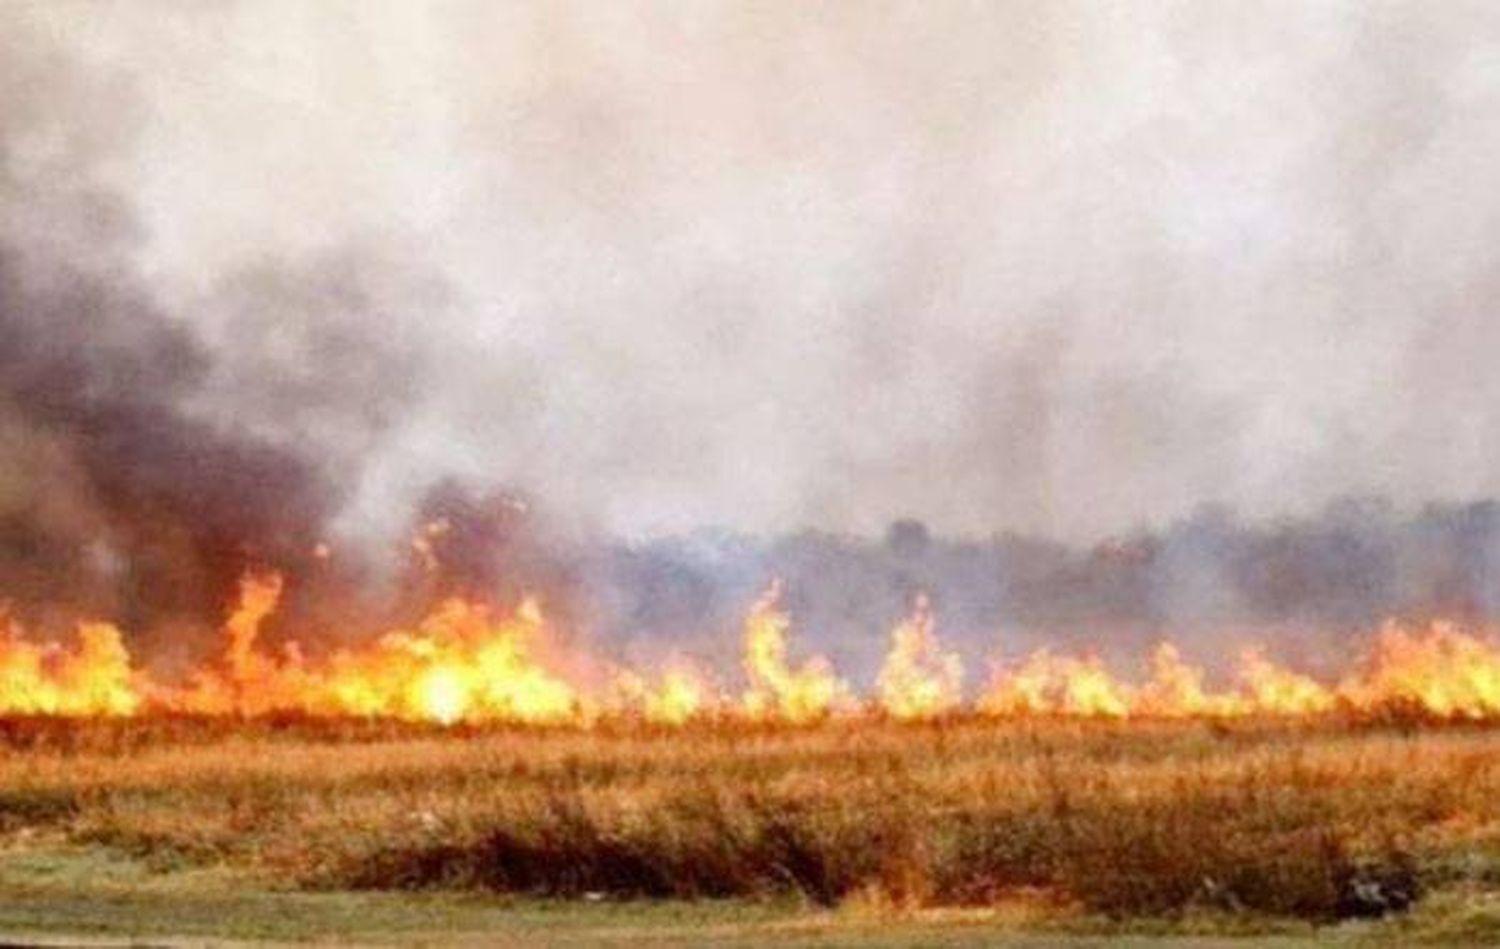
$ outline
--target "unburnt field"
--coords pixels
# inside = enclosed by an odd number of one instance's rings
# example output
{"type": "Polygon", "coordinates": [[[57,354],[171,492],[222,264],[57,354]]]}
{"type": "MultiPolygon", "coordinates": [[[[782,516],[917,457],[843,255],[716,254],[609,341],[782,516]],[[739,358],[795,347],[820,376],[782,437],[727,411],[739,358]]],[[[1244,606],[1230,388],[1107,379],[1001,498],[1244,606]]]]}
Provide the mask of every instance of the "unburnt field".
{"type": "MultiPolygon", "coordinates": [[[[216,881],[219,895],[252,894],[269,917],[327,900],[401,900],[431,927],[461,926],[436,906],[491,913],[609,913],[718,912],[776,920],[899,918],[973,934],[975,924],[1056,931],[1232,931],[1367,932],[1478,940],[1500,932],[1488,907],[1500,888],[1500,732],[1476,725],[1347,720],[1198,722],[958,719],[917,725],[865,720],[795,728],[727,722],[672,729],[622,724],[591,729],[448,728],[345,721],[154,718],[87,722],[10,720],[0,730],[0,931],[69,928],[69,906],[96,905],[100,886],[121,904],[171,899],[176,881],[216,881]]],[[[353,928],[313,923],[304,928],[231,930],[263,935],[349,935],[353,928]]],[[[136,931],[124,909],[120,917],[77,916],[77,925],[102,932],[136,931]]],[[[208,911],[194,932],[212,932],[235,914],[208,911]]],[[[170,931],[171,912],[150,911],[157,932],[170,931]]],[[[367,923],[384,912],[366,908],[352,914],[367,923]]]]}

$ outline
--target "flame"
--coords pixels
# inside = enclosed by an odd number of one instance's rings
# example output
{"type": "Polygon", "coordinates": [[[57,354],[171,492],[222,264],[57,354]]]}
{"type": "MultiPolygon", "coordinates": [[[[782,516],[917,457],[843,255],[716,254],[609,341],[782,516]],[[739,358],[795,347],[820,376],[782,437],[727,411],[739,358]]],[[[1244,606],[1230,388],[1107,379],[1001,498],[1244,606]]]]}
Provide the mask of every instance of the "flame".
{"type": "Polygon", "coordinates": [[[226,661],[231,682],[241,685],[253,685],[264,680],[271,673],[268,661],[255,648],[261,625],[277,608],[282,594],[283,580],[279,574],[247,575],[240,582],[238,604],[225,624],[226,640],[226,661]]]}
{"type": "MultiPolygon", "coordinates": [[[[740,715],[756,721],[807,723],[861,708],[852,691],[822,656],[793,667],[788,658],[791,619],[780,604],[781,585],[773,582],[746,616],[744,670],[748,685],[739,701],[727,698],[711,677],[677,656],[652,673],[620,667],[594,689],[569,672],[589,665],[557,649],[539,603],[529,599],[505,614],[466,599],[447,599],[416,625],[309,660],[294,641],[276,651],[262,643],[262,629],[279,607],[285,585],[279,574],[246,575],[223,628],[221,658],[195,671],[183,685],[162,684],[134,665],[119,628],[103,622],[81,622],[71,644],[33,642],[12,622],[0,620],[0,715],[121,716],[167,711],[250,716],[283,710],[316,715],[382,717],[443,723],[496,721],[586,725],[611,714],[670,726],[718,715],[740,715]]],[[[1040,649],[1012,665],[999,667],[972,710],[983,715],[1137,717],[1315,716],[1343,710],[1366,714],[1405,709],[1445,718],[1500,718],[1500,643],[1441,621],[1422,628],[1389,623],[1380,630],[1364,660],[1328,684],[1277,664],[1256,649],[1242,652],[1234,679],[1218,692],[1170,641],[1157,645],[1140,680],[1121,680],[1097,655],[1067,656],[1040,649]]],[[[941,648],[930,603],[924,595],[896,628],[867,707],[899,720],[924,719],[961,711],[963,665],[958,655],[941,648]]]]}
{"type": "Polygon", "coordinates": [[[0,713],[76,716],[130,715],[142,706],[128,654],[118,628],[107,623],[85,622],[77,627],[77,645],[72,649],[34,644],[23,639],[18,628],[8,623],[0,633],[0,713]]]}
{"type": "Polygon", "coordinates": [[[1166,641],[1157,646],[1150,659],[1151,678],[1133,699],[1132,712],[1168,717],[1183,717],[1230,714],[1238,710],[1231,698],[1208,692],[1204,686],[1205,675],[1203,670],[1186,662],[1177,647],[1166,641]]]}
{"type": "Polygon", "coordinates": [[[1441,716],[1480,718],[1500,713],[1500,649],[1442,622],[1435,624],[1422,636],[1389,622],[1382,630],[1363,675],[1342,685],[1341,696],[1358,706],[1369,707],[1380,704],[1409,706],[1441,716]]]}
{"type": "Polygon", "coordinates": [[[782,584],[774,580],[770,587],[756,603],[746,621],[745,636],[746,647],[745,666],[750,685],[744,696],[744,709],[753,718],[774,718],[794,723],[813,721],[850,704],[851,694],[846,684],[834,674],[830,663],[821,656],[812,657],[798,669],[790,668],[786,657],[790,626],[790,616],[779,608],[782,584]]]}
{"type": "Polygon", "coordinates": [[[995,715],[1040,714],[1122,717],[1131,711],[1131,697],[1127,688],[1115,680],[1099,660],[1092,656],[1081,659],[1053,655],[1049,650],[1042,649],[1033,653],[1014,671],[997,670],[989,689],[980,702],[981,711],[995,715]]]}
{"type": "Polygon", "coordinates": [[[223,627],[224,650],[221,667],[199,670],[186,692],[164,690],[158,700],[174,709],[206,714],[260,714],[280,708],[293,706],[304,692],[300,679],[301,663],[294,645],[283,663],[264,653],[258,643],[262,625],[277,609],[283,592],[283,578],[276,573],[255,574],[249,572],[240,579],[237,601],[223,627]]]}
{"type": "Polygon", "coordinates": [[[339,652],[332,658],[328,672],[314,685],[330,712],[431,720],[446,723],[462,720],[503,720],[538,723],[570,721],[583,715],[582,695],[559,674],[542,663],[534,653],[545,626],[538,606],[528,600],[513,616],[496,619],[485,607],[460,599],[449,599],[413,631],[389,633],[368,649],[339,652]]]}
{"type": "Polygon", "coordinates": [[[679,663],[667,666],[655,687],[641,674],[631,670],[621,670],[615,673],[614,686],[616,700],[613,704],[617,710],[638,715],[650,722],[672,725],[679,725],[717,709],[721,703],[706,678],[690,666],[679,663]]]}
{"type": "Polygon", "coordinates": [[[935,624],[926,594],[918,595],[911,616],[893,630],[891,647],[877,680],[877,695],[880,706],[890,715],[899,719],[915,719],[930,718],[956,710],[962,701],[963,664],[958,654],[942,652],[934,631],[935,624]]]}
{"type": "MultiPolygon", "coordinates": [[[[1337,694],[1310,678],[1279,667],[1254,649],[1242,654],[1236,691],[1219,693],[1205,687],[1205,671],[1185,661],[1175,645],[1163,641],[1150,656],[1148,680],[1138,687],[1117,679],[1097,657],[1077,658],[1056,656],[1046,649],[1037,650],[1014,671],[997,670],[987,694],[980,700],[980,710],[993,715],[1043,714],[1118,717],[1226,717],[1250,715],[1305,715],[1326,713],[1338,706],[1337,694]]],[[[1365,708],[1377,708],[1385,699],[1372,695],[1365,708]]]]}
{"type": "Polygon", "coordinates": [[[1252,649],[1244,652],[1240,661],[1239,676],[1248,710],[1265,714],[1294,715],[1320,714],[1331,710],[1336,706],[1336,697],[1332,691],[1309,677],[1281,667],[1267,659],[1260,650],[1252,649]]]}
{"type": "Polygon", "coordinates": [[[169,697],[166,703],[179,709],[210,714],[260,714],[275,710],[293,710],[332,715],[377,716],[443,722],[498,719],[531,722],[566,721],[578,716],[580,697],[573,687],[534,659],[534,643],[544,628],[540,608],[528,600],[510,617],[496,620],[485,607],[458,599],[446,600],[414,630],[389,632],[365,648],[335,652],[322,667],[310,667],[294,644],[278,659],[256,648],[261,624],[275,609],[283,587],[279,576],[249,577],[241,582],[238,605],[226,623],[226,658],[222,674],[202,673],[186,693],[169,697]]]}
{"type": "Polygon", "coordinates": [[[425,672],[417,682],[414,706],[419,710],[421,715],[444,724],[449,724],[462,718],[470,703],[470,696],[461,672],[451,667],[439,666],[425,672]]]}

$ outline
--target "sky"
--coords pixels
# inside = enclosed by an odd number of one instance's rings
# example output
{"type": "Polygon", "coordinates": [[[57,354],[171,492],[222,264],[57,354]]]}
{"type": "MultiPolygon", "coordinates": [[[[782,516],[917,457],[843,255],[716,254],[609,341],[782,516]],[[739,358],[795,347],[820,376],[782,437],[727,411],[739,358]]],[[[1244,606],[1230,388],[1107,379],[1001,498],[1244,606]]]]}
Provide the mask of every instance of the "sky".
{"type": "MultiPolygon", "coordinates": [[[[446,476],[519,491],[563,520],[637,538],[718,525],[765,533],[811,528],[873,534],[903,516],[956,536],[1015,530],[1085,541],[1176,518],[1209,501],[1257,518],[1298,514],[1346,494],[1383,494],[1403,504],[1500,494],[1500,317],[1491,311],[1500,288],[1500,8],[1490,3],[624,3],[54,2],[0,5],[10,108],[23,107],[9,160],[24,172],[58,166],[114,197],[124,218],[111,259],[214,355],[212,372],[184,400],[184,411],[319,454],[349,485],[339,529],[352,534],[392,531],[431,483],[446,476]]],[[[69,236],[49,229],[33,188],[6,209],[67,254],[69,236]]]]}

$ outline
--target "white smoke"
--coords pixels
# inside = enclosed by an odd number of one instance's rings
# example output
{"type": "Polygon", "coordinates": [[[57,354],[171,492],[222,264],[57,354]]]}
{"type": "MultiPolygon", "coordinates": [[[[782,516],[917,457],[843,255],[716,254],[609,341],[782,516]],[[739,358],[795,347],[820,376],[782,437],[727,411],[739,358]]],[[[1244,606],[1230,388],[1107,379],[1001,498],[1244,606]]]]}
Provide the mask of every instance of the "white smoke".
{"type": "MultiPolygon", "coordinates": [[[[133,96],[132,133],[96,171],[140,217],[135,264],[169,307],[225,356],[200,410],[292,440],[328,443],[356,486],[347,529],[378,532],[405,522],[402,507],[445,473],[531,491],[559,513],[631,535],[717,523],[766,532],[805,526],[872,533],[899,514],[960,535],[1014,528],[1085,539],[1171,518],[1213,499],[1260,516],[1307,511],[1342,493],[1385,493],[1402,502],[1500,492],[1500,385],[1493,249],[1500,237],[1500,9],[1491,4],[912,3],[908,5],[177,3],[27,3],[0,8],[0,22],[54,46],[73,68],[113,78],[133,96]],[[319,411],[319,381],[341,333],[364,334],[397,362],[330,363],[328,386],[366,392],[385,423],[346,439],[340,414],[319,411]],[[315,274],[291,288],[245,273],[315,274]]],[[[6,96],[48,102],[51,88],[6,96]]],[[[60,122],[99,123],[88,111],[60,122]]]]}

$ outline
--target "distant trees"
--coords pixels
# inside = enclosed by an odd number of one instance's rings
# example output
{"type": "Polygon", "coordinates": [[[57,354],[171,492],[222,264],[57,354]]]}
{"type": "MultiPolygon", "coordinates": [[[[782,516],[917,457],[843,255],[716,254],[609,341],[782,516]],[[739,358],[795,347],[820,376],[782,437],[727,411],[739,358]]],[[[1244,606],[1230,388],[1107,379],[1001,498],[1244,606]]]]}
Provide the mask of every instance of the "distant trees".
{"type": "Polygon", "coordinates": [[[913,519],[898,519],[890,524],[886,532],[885,545],[890,552],[901,558],[913,558],[921,555],[926,551],[931,541],[930,531],[923,522],[913,519]]]}
{"type": "Polygon", "coordinates": [[[1002,635],[1035,634],[1048,640],[1095,636],[1091,630],[1136,629],[1142,637],[1193,628],[1254,628],[1269,624],[1329,633],[1370,628],[1389,616],[1500,619],[1500,504],[1434,504],[1406,513],[1379,499],[1337,499],[1313,517],[1247,522],[1221,506],[1204,506],[1170,525],[1085,547],[1005,534],[985,541],[946,539],[915,518],[898,519],[877,539],[813,532],[764,539],[732,534],[667,539],[632,547],[591,570],[584,595],[599,602],[592,616],[621,618],[620,633],[688,632],[731,640],[750,601],[772,576],[782,579],[801,636],[857,676],[861,665],[873,670],[886,643],[885,632],[908,611],[915,591],[931,594],[945,640],[984,652],[1002,635]]]}

